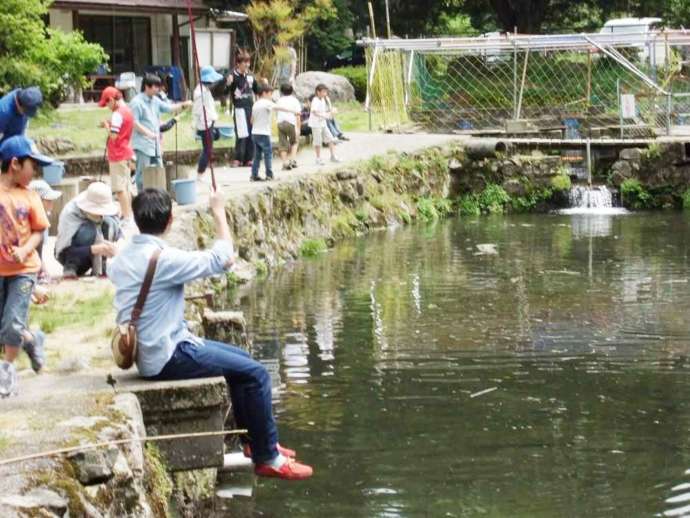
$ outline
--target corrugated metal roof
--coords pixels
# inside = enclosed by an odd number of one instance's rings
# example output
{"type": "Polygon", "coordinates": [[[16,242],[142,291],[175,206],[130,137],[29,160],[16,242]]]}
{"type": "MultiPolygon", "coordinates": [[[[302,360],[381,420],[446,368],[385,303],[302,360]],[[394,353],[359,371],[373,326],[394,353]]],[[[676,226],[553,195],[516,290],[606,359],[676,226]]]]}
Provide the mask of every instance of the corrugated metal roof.
{"type": "MultiPolygon", "coordinates": [[[[55,0],[51,6],[53,8],[57,8],[77,10],[83,10],[87,9],[113,11],[127,10],[128,11],[139,11],[161,13],[180,13],[184,14],[187,10],[187,0],[55,0]]],[[[201,0],[190,0],[192,7],[192,11],[196,14],[207,13],[210,8],[201,0]]]]}

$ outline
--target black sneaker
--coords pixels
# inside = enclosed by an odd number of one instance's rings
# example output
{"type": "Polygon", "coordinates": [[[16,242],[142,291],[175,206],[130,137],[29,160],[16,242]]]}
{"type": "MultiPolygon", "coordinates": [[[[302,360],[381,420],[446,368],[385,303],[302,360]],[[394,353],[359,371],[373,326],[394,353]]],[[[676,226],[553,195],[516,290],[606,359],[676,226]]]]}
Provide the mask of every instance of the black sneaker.
{"type": "Polygon", "coordinates": [[[253,182],[261,182],[266,181],[262,178],[257,176],[258,177],[252,177],[254,176],[250,177],[250,181],[253,182]]]}
{"type": "Polygon", "coordinates": [[[274,180],[274,176],[272,175],[268,176],[267,176],[264,181],[272,181],[274,180]]]}
{"type": "Polygon", "coordinates": [[[344,141],[349,141],[350,139],[344,135],[340,134],[342,135],[339,137],[338,136],[339,140],[344,141]]]}

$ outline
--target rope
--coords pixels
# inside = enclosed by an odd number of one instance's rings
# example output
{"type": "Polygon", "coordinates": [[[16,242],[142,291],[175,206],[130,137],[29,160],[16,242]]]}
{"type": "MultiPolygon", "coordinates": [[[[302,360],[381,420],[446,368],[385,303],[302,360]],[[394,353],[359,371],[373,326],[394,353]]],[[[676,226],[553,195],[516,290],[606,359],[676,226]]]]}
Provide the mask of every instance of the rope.
{"type": "Polygon", "coordinates": [[[86,444],[77,446],[51,450],[34,454],[16,457],[4,460],[0,460],[0,466],[2,466],[30,460],[75,452],[97,449],[104,447],[131,443],[132,442],[153,442],[178,439],[183,438],[191,438],[206,437],[224,435],[241,435],[249,433],[246,429],[239,429],[235,430],[228,430],[209,432],[200,432],[180,434],[172,434],[147,437],[139,437],[86,444]]]}
{"type": "Polygon", "coordinates": [[[212,185],[212,190],[216,192],[217,188],[213,164],[213,142],[211,133],[209,129],[206,109],[203,100],[203,84],[201,83],[199,59],[198,54],[196,40],[194,19],[192,13],[192,9],[191,0],[186,0],[189,21],[190,25],[194,62],[194,70],[197,83],[200,87],[200,92],[202,104],[202,108],[204,123],[204,137],[206,140],[206,147],[209,153],[208,160],[209,160],[208,164],[210,169],[212,185]]]}

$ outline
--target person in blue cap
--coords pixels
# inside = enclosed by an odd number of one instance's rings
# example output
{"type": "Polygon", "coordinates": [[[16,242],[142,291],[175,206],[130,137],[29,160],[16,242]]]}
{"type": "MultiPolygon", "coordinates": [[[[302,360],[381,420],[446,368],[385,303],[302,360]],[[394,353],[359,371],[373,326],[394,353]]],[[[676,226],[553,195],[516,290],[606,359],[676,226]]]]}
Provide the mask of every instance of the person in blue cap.
{"type": "Polygon", "coordinates": [[[0,144],[12,136],[24,134],[28,123],[28,119],[35,116],[39,108],[43,102],[43,97],[40,88],[33,86],[22,89],[16,89],[3,96],[0,100],[0,144]]]}
{"type": "Polygon", "coordinates": [[[202,146],[202,151],[198,161],[197,169],[198,175],[202,175],[205,171],[208,165],[213,146],[213,141],[218,138],[218,130],[213,126],[219,117],[211,90],[214,84],[223,80],[223,76],[217,72],[212,66],[203,66],[200,71],[200,83],[195,89],[193,93],[193,101],[192,114],[195,128],[197,135],[201,138],[202,146]],[[204,109],[206,113],[206,120],[204,120],[204,109]]]}
{"type": "Polygon", "coordinates": [[[14,362],[22,347],[30,357],[33,370],[38,373],[44,365],[43,333],[39,331],[33,333],[28,330],[28,317],[29,305],[41,264],[37,249],[49,224],[44,207],[38,194],[29,189],[29,185],[39,166],[49,165],[54,160],[39,153],[32,141],[22,135],[6,138],[0,147],[0,344],[4,349],[4,357],[0,364],[0,399],[17,393],[17,376],[14,362]]]}

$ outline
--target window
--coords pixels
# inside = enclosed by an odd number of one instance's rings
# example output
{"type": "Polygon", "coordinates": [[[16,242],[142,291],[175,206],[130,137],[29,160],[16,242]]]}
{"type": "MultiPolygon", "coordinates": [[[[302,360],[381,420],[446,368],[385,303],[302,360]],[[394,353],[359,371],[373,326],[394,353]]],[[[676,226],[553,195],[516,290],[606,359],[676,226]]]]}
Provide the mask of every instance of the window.
{"type": "Polygon", "coordinates": [[[100,44],[111,58],[109,63],[112,75],[119,74],[123,72],[134,72],[138,75],[142,75],[146,66],[152,64],[151,36],[150,19],[146,17],[133,17],[94,15],[79,15],[79,29],[82,30],[87,41],[100,44]]]}

